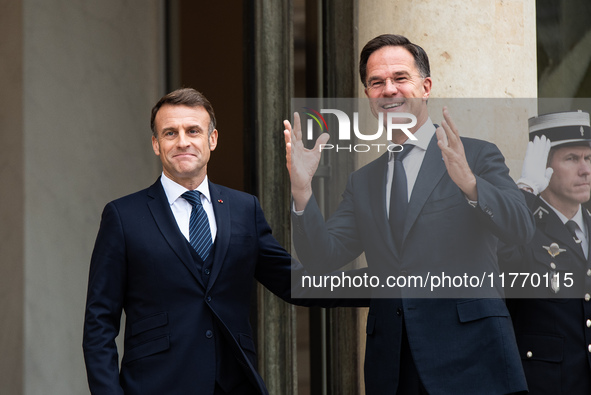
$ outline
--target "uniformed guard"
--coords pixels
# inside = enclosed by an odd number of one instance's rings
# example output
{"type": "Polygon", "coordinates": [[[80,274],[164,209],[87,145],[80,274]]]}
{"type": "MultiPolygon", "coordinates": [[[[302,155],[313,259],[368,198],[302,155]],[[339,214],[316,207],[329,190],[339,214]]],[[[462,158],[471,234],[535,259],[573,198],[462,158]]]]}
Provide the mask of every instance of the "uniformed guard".
{"type": "Polygon", "coordinates": [[[589,251],[589,233],[591,229],[591,215],[581,204],[589,201],[591,190],[591,134],[589,113],[580,111],[540,115],[529,119],[529,133],[530,137],[518,185],[523,192],[537,224],[535,236],[529,244],[520,246],[500,246],[499,261],[506,277],[507,304],[511,313],[530,394],[552,394],[591,395],[591,262],[589,251]],[[511,288],[510,273],[529,275],[530,279],[523,284],[523,276],[511,288]]]}

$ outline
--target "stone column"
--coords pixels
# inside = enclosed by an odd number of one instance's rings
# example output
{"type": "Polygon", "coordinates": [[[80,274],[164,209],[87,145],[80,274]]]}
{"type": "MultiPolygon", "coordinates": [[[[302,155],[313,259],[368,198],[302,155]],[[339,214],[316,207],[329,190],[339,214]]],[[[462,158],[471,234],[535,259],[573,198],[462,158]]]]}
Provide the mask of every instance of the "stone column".
{"type": "MultiPolygon", "coordinates": [[[[478,0],[467,2],[459,0],[445,1],[428,0],[408,1],[374,0],[359,0],[359,26],[358,45],[360,50],[366,42],[379,34],[390,33],[402,34],[415,43],[423,47],[429,56],[433,81],[432,98],[537,98],[536,25],[535,2],[528,0],[478,0]]],[[[483,138],[497,144],[505,156],[513,177],[518,179],[527,140],[527,118],[535,109],[518,109],[510,116],[511,124],[499,125],[489,134],[483,136],[468,127],[462,128],[462,120],[456,119],[462,135],[483,138]]],[[[430,111],[433,121],[438,124],[442,118],[441,113],[430,111]]],[[[521,105],[530,105],[534,100],[515,102],[521,105]]],[[[359,95],[363,96],[363,87],[359,81],[359,95]]]]}
{"type": "MultiPolygon", "coordinates": [[[[293,94],[293,48],[292,1],[258,0],[252,5],[253,23],[251,34],[254,58],[251,62],[249,75],[253,103],[248,103],[254,113],[253,131],[256,141],[257,193],[267,220],[273,230],[274,237],[284,246],[290,245],[290,186],[286,167],[282,120],[289,116],[290,108],[290,100],[293,94]]],[[[258,346],[259,370],[271,394],[297,394],[295,308],[279,299],[259,284],[258,295],[258,346]]]]}
{"type": "Polygon", "coordinates": [[[146,187],[154,182],[159,172],[159,163],[151,150],[149,121],[151,105],[162,95],[161,76],[162,43],[161,3],[156,0],[82,2],[63,0],[2,1],[0,16],[1,53],[0,128],[3,140],[0,167],[1,198],[0,215],[2,263],[0,267],[0,304],[2,310],[0,394],[88,394],[81,343],[89,263],[102,209],[108,201],[146,187]]]}
{"type": "MultiPolygon", "coordinates": [[[[355,97],[358,77],[357,69],[358,59],[357,33],[358,17],[357,0],[329,0],[324,2],[324,57],[323,61],[324,77],[324,97],[355,97]]],[[[350,395],[362,393],[364,387],[362,371],[359,364],[363,359],[365,343],[364,332],[364,323],[360,325],[360,318],[366,319],[367,309],[347,308],[327,309],[327,346],[328,394],[350,395]]],[[[324,207],[327,213],[334,212],[341,200],[348,176],[354,170],[354,164],[347,155],[331,155],[327,153],[324,158],[330,163],[331,172],[330,177],[324,180],[324,207]]],[[[366,265],[355,260],[349,267],[357,267],[366,265]]]]}
{"type": "Polygon", "coordinates": [[[21,394],[23,386],[24,343],[23,328],[24,310],[23,274],[24,248],[24,222],[23,211],[24,203],[23,110],[23,12],[22,1],[1,0],[0,5],[0,36],[0,44],[0,87],[0,134],[2,142],[0,146],[0,183],[2,190],[0,197],[0,308],[2,319],[0,325],[0,386],[0,392],[10,394],[21,394]]]}

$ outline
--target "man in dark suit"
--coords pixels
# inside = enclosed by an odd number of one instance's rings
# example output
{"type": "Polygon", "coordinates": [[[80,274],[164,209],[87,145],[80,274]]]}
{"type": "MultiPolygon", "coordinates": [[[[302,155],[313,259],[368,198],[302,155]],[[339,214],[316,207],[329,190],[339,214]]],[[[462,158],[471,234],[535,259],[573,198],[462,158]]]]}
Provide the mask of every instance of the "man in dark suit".
{"type": "Polygon", "coordinates": [[[265,386],[256,369],[256,353],[248,317],[255,278],[282,299],[290,300],[291,278],[291,257],[273,237],[257,200],[254,196],[211,183],[207,177],[207,164],[218,138],[212,106],[203,95],[192,89],[180,89],[163,97],[152,110],[151,123],[153,134],[152,143],[155,154],[160,157],[163,168],[162,176],[149,188],[111,202],[105,207],[91,261],[84,329],[83,347],[90,389],[93,394],[179,394],[267,394],[265,386]],[[115,339],[118,334],[122,311],[126,314],[124,350],[120,371],[115,339]]]}
{"type": "MultiPolygon", "coordinates": [[[[460,137],[446,109],[441,127],[436,129],[429,116],[427,106],[432,84],[427,55],[421,47],[398,35],[383,35],[370,40],[361,52],[360,76],[374,113],[412,113],[418,122],[410,130],[418,140],[412,140],[400,130],[393,133],[392,142],[399,145],[410,143],[401,152],[411,151],[403,160],[390,152],[351,174],[342,201],[334,214],[325,222],[312,195],[311,182],[320,157],[319,146],[328,140],[328,134],[321,135],[312,151],[303,148],[299,116],[294,114],[294,129],[287,120],[285,135],[294,204],[294,240],[298,256],[308,271],[325,272],[342,266],[364,252],[367,260],[369,272],[385,280],[385,276],[407,277],[449,271],[498,274],[496,251],[498,238],[510,242],[527,242],[533,234],[534,224],[523,198],[509,175],[500,151],[491,143],[460,137]],[[400,217],[399,206],[406,207],[400,217]],[[400,182],[400,168],[405,178],[400,182]]],[[[502,299],[502,291],[495,288],[489,298],[414,298],[416,289],[394,288],[381,299],[378,294],[384,288],[376,288],[368,316],[365,367],[366,394],[371,395],[399,394],[505,394],[527,390],[508,311],[502,299]]]]}
{"type": "Polygon", "coordinates": [[[591,228],[591,215],[581,204],[589,201],[591,188],[591,135],[589,114],[584,112],[566,112],[541,115],[529,119],[530,139],[519,184],[536,221],[536,231],[533,239],[528,244],[517,246],[504,246],[499,249],[499,262],[506,272],[523,273],[532,276],[534,287],[520,287],[508,291],[507,304],[512,316],[518,345],[530,392],[536,395],[582,395],[591,394],[591,263],[589,259],[589,232],[591,228]]]}

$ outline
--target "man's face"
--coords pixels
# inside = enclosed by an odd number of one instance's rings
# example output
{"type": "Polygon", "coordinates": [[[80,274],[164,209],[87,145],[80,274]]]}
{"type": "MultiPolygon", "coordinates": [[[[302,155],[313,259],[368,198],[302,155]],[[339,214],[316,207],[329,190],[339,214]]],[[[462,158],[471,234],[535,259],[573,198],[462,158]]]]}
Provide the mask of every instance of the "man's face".
{"type": "Polygon", "coordinates": [[[193,190],[203,180],[207,172],[207,166],[210,156],[210,152],[216,148],[217,142],[217,129],[208,136],[208,130],[210,119],[209,115],[203,107],[190,107],[182,105],[164,105],[159,110],[155,118],[155,128],[158,138],[152,137],[152,143],[155,154],[160,157],[165,175],[174,181],[184,186],[191,185],[193,190]]]}
{"type": "Polygon", "coordinates": [[[566,204],[576,206],[589,200],[590,196],[591,188],[590,184],[591,180],[591,147],[588,146],[556,147],[551,158],[549,165],[554,171],[547,189],[543,193],[543,197],[553,205],[566,204]]]}
{"type": "MultiPolygon", "coordinates": [[[[372,99],[372,112],[376,117],[378,112],[400,112],[411,113],[417,117],[417,126],[410,131],[415,131],[429,118],[426,103],[430,93],[432,82],[430,77],[422,78],[416,66],[414,58],[410,52],[399,46],[385,46],[374,52],[370,56],[367,63],[367,78],[365,92],[368,98],[372,99]]],[[[408,119],[402,118],[400,123],[407,123],[408,119]]],[[[388,117],[384,113],[384,122],[388,117]]]]}

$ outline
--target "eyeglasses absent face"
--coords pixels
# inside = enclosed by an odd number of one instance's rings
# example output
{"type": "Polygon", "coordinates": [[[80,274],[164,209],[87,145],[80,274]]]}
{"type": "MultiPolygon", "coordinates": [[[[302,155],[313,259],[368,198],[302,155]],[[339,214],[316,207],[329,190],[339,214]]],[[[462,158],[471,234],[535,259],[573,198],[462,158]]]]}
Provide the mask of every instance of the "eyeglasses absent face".
{"type": "Polygon", "coordinates": [[[404,88],[405,85],[415,85],[422,82],[423,78],[419,75],[412,75],[405,72],[401,72],[389,77],[384,78],[376,77],[371,77],[368,81],[366,85],[368,90],[373,93],[381,93],[383,90],[391,88],[387,85],[391,85],[395,89],[399,89],[404,88]]]}

